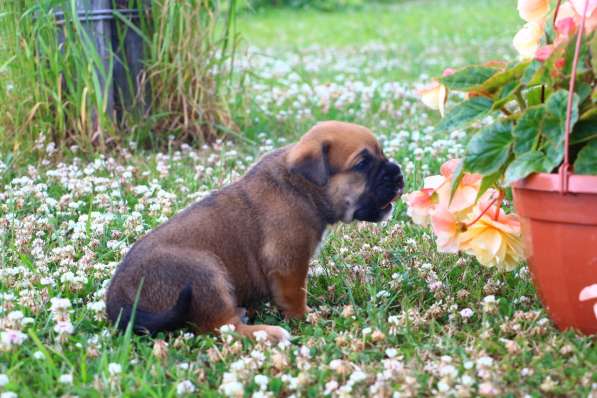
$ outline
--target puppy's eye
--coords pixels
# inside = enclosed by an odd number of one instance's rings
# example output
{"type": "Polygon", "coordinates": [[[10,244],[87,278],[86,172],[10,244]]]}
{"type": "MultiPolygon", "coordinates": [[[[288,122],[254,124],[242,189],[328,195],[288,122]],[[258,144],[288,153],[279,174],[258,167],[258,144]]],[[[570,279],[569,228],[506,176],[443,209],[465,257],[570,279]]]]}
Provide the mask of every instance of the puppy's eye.
{"type": "Polygon", "coordinates": [[[369,162],[369,158],[367,157],[363,157],[353,168],[353,169],[358,170],[363,170],[368,166],[369,162]]]}

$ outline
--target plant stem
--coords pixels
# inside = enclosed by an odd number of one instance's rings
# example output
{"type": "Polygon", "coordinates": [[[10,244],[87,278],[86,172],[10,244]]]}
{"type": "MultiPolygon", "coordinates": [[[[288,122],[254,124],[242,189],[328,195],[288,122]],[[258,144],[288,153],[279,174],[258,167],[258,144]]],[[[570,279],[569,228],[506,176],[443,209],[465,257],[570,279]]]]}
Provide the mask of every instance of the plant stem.
{"type": "Polygon", "coordinates": [[[502,108],[501,106],[500,111],[503,113],[507,116],[511,116],[512,114],[512,113],[508,111],[508,110],[503,107],[502,108]]]}
{"type": "Polygon", "coordinates": [[[522,95],[520,90],[516,90],[515,95],[516,100],[520,107],[523,112],[526,108],[526,103],[522,95]]]}
{"type": "Polygon", "coordinates": [[[493,219],[497,221],[499,217],[500,211],[504,196],[504,192],[501,190],[500,189],[497,199],[497,204],[493,219]]]}
{"type": "Polygon", "coordinates": [[[496,203],[499,197],[499,196],[495,198],[494,198],[484,210],[471,222],[465,225],[468,229],[470,227],[480,220],[485,213],[496,203]]]}

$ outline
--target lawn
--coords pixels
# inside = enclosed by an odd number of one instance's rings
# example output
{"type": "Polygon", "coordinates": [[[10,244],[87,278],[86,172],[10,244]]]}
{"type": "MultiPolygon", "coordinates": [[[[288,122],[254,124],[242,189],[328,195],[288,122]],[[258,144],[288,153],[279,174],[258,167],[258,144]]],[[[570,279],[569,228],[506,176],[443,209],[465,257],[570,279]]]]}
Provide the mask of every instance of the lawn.
{"type": "Polygon", "coordinates": [[[242,94],[232,107],[240,131],[235,140],[217,142],[213,147],[174,146],[162,153],[148,153],[131,145],[92,159],[71,155],[60,161],[49,138],[39,139],[30,165],[14,167],[8,155],[0,154],[0,387],[1,397],[102,396],[166,397],[175,396],[375,396],[595,396],[597,392],[597,352],[594,339],[556,330],[541,305],[525,264],[506,274],[482,267],[471,257],[437,254],[431,231],[412,225],[400,203],[389,221],[378,225],[362,223],[334,226],[310,270],[308,305],[313,309],[305,321],[285,321],[273,306],[264,304],[253,321],[279,325],[293,333],[292,344],[274,346],[229,336],[201,335],[180,332],[153,338],[117,334],[104,319],[104,292],[115,267],[135,240],[192,202],[240,177],[261,154],[296,139],[317,120],[336,118],[371,126],[384,145],[386,154],[401,164],[409,191],[419,187],[423,177],[435,173],[443,161],[461,155],[466,141],[466,131],[440,135],[432,127],[439,117],[425,109],[417,99],[416,88],[447,67],[456,67],[473,61],[515,57],[510,38],[522,24],[517,15],[515,0],[420,0],[326,13],[309,10],[266,10],[240,16],[237,28],[243,35],[243,50],[236,60],[236,71],[244,74],[242,94]]]}

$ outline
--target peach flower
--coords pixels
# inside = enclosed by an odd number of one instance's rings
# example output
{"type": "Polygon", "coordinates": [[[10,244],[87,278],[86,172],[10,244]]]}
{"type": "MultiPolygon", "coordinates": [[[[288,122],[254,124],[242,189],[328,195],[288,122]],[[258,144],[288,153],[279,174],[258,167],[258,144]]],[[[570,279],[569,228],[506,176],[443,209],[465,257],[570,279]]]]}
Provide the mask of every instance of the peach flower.
{"type": "Polygon", "coordinates": [[[445,207],[439,204],[431,213],[431,224],[433,231],[436,236],[437,246],[438,252],[449,253],[457,253],[459,249],[458,244],[458,235],[462,229],[462,223],[458,222],[454,215],[445,207]]]}
{"type": "Polygon", "coordinates": [[[543,23],[529,22],[514,36],[513,45],[519,54],[520,58],[525,59],[529,59],[533,58],[540,45],[540,41],[544,33],[543,23]]]}
{"type": "MultiPolygon", "coordinates": [[[[477,221],[465,231],[458,235],[458,244],[460,249],[468,254],[474,255],[481,264],[488,267],[496,267],[501,270],[511,270],[524,259],[521,235],[520,223],[517,214],[506,214],[500,208],[497,220],[492,219],[496,209],[495,205],[488,211],[477,221]]],[[[479,214],[486,207],[483,207],[484,203],[480,203],[476,212],[471,213],[471,217],[479,214]]]]}
{"type": "Polygon", "coordinates": [[[470,208],[475,204],[482,177],[478,174],[470,173],[465,173],[452,197],[451,196],[452,179],[456,168],[460,162],[460,159],[453,159],[446,162],[441,166],[440,171],[441,175],[445,178],[447,183],[441,185],[438,189],[439,203],[446,207],[451,212],[461,212],[470,208]]]}
{"type": "Polygon", "coordinates": [[[445,112],[445,105],[447,98],[447,90],[445,86],[434,80],[431,84],[419,89],[417,92],[421,99],[424,104],[430,108],[435,110],[439,110],[442,117],[444,116],[445,112]]]}
{"type": "Polygon", "coordinates": [[[536,22],[541,20],[548,14],[550,6],[550,0],[518,0],[518,10],[521,18],[528,22],[536,22]]]}
{"type": "Polygon", "coordinates": [[[424,187],[419,191],[415,191],[405,195],[405,199],[404,200],[407,205],[407,215],[412,218],[413,222],[418,225],[425,226],[429,224],[430,220],[430,214],[437,202],[436,190],[445,183],[445,179],[441,176],[431,176],[424,179],[424,187]]]}

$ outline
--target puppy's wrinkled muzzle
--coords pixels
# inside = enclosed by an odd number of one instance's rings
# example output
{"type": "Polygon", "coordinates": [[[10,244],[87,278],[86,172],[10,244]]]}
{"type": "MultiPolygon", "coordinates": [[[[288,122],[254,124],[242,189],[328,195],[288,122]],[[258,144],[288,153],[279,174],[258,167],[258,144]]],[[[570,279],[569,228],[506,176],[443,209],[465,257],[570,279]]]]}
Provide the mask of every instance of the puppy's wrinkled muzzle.
{"type": "Polygon", "coordinates": [[[364,221],[369,221],[376,222],[385,219],[388,214],[392,209],[392,202],[401,195],[404,185],[404,180],[399,166],[392,162],[386,161],[380,169],[375,178],[371,183],[368,191],[364,194],[354,215],[354,219],[364,221]]]}

